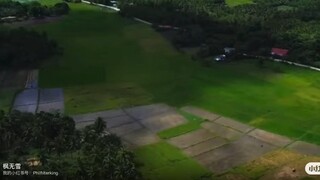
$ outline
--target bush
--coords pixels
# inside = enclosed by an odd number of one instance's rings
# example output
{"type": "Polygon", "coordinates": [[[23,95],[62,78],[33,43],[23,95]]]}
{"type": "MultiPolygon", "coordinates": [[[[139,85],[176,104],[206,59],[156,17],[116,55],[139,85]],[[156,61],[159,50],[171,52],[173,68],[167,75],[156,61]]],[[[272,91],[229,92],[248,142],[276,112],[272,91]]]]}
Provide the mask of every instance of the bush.
{"type": "MultiPolygon", "coordinates": [[[[29,3],[23,3],[15,2],[8,0],[10,1],[0,1],[0,18],[4,17],[13,16],[17,17],[17,19],[21,19],[21,17],[29,17],[42,18],[47,16],[56,15],[61,15],[68,14],[70,10],[70,9],[67,3],[58,3],[53,6],[54,7],[49,7],[41,5],[38,1],[33,1],[29,3]]],[[[71,0],[74,1],[80,2],[80,0],[71,0]]]]}
{"type": "Polygon", "coordinates": [[[53,6],[52,8],[53,14],[58,15],[64,15],[69,13],[70,9],[68,4],[64,2],[60,3],[58,3],[53,6]]]}

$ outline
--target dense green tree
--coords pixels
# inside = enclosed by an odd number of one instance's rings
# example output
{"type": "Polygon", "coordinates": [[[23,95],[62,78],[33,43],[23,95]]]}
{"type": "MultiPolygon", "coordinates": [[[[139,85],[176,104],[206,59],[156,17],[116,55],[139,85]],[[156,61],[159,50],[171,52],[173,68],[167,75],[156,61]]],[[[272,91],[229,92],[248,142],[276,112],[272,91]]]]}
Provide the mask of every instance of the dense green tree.
{"type": "Polygon", "coordinates": [[[19,28],[17,29],[4,29],[0,30],[0,68],[15,68],[24,67],[22,68],[31,67],[36,67],[40,65],[42,61],[54,55],[60,54],[62,51],[57,45],[55,41],[53,41],[48,38],[46,33],[40,33],[33,31],[27,30],[23,28],[19,28]]]}
{"type": "Polygon", "coordinates": [[[23,162],[30,157],[35,157],[43,164],[35,169],[42,170],[58,171],[63,178],[73,179],[76,177],[82,179],[137,179],[141,177],[136,168],[133,154],[125,149],[122,144],[120,138],[113,134],[106,133],[106,123],[99,117],[95,123],[86,127],[80,131],[75,129],[75,124],[72,118],[58,114],[53,114],[42,112],[35,114],[23,113],[16,111],[9,114],[5,114],[0,110],[0,129],[1,137],[0,162],[11,160],[14,162],[23,162]]]}

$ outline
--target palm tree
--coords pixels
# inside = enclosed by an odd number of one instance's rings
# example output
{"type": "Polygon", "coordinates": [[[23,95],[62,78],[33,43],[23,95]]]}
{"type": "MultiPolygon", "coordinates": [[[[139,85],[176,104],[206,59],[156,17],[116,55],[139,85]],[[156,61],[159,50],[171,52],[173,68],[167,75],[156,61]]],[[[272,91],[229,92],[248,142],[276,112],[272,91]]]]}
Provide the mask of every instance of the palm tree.
{"type": "Polygon", "coordinates": [[[106,122],[104,121],[103,120],[101,117],[98,117],[94,124],[94,129],[96,132],[96,133],[100,135],[106,128],[106,122]]]}

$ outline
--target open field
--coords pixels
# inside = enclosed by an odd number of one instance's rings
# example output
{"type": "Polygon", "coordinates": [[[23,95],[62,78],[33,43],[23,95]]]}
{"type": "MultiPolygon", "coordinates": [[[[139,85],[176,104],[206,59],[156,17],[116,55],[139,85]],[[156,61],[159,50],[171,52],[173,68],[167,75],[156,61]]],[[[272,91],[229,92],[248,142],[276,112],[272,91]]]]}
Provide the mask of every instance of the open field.
{"type": "Polygon", "coordinates": [[[140,148],[135,151],[137,161],[142,164],[140,169],[146,179],[183,179],[187,180],[204,178],[206,177],[210,177],[211,173],[200,165],[195,161],[183,154],[179,149],[172,146],[164,142],[159,143],[146,146],[140,148]]]}
{"type": "Polygon", "coordinates": [[[79,114],[89,112],[93,112],[120,107],[134,106],[146,104],[150,103],[152,99],[152,96],[141,88],[133,84],[124,83],[126,84],[117,84],[113,85],[99,84],[79,86],[74,86],[65,88],[65,93],[66,97],[65,101],[67,106],[66,107],[66,113],[73,114],[79,114]]]}
{"type": "MultiPolygon", "coordinates": [[[[66,101],[67,113],[73,113],[84,112],[87,107],[95,106],[87,111],[118,107],[101,103],[99,99],[112,102],[105,94],[110,93],[107,89],[102,91],[98,88],[90,88],[98,84],[107,86],[116,83],[130,83],[139,88],[139,92],[143,92],[141,97],[146,98],[148,102],[164,102],[177,107],[188,105],[194,105],[263,129],[283,135],[319,144],[320,134],[319,118],[320,114],[320,77],[318,72],[276,63],[265,63],[265,68],[258,68],[256,60],[246,60],[229,63],[214,64],[212,68],[203,68],[198,63],[191,61],[187,55],[178,52],[162,37],[147,26],[121,17],[116,14],[103,12],[98,8],[82,4],[70,4],[72,9],[71,14],[60,21],[34,26],[39,31],[46,30],[50,37],[57,40],[60,46],[64,47],[65,55],[52,59],[57,61],[56,65],[40,69],[40,87],[60,87],[69,88],[66,99],[76,99],[78,105],[77,109],[69,108],[74,106],[74,102],[66,101]],[[90,90],[90,96],[78,96],[78,91],[83,85],[90,90]]],[[[124,102],[123,106],[131,105],[124,102]]],[[[119,102],[114,104],[119,107],[119,102]]]]}

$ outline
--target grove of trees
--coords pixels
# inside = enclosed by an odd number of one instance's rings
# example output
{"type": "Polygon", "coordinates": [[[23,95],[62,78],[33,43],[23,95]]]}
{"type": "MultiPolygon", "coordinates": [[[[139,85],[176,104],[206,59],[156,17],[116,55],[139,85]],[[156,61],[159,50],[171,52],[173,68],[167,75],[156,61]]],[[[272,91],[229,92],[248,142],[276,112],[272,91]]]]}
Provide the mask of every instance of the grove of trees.
{"type": "Polygon", "coordinates": [[[234,7],[227,6],[224,1],[200,0],[119,0],[119,6],[121,10],[121,15],[129,17],[137,17],[151,22],[155,24],[169,25],[180,27],[179,32],[172,38],[177,47],[192,46],[196,46],[205,44],[208,47],[201,50],[211,56],[225,47],[235,47],[240,52],[255,55],[269,55],[272,47],[284,48],[289,50],[289,55],[287,59],[310,65],[320,65],[320,1],[316,0],[256,0],[251,4],[246,4],[234,7]],[[201,33],[198,37],[193,35],[201,33]]]}
{"type": "Polygon", "coordinates": [[[49,39],[46,33],[39,33],[35,31],[29,30],[22,28],[12,29],[2,28],[0,31],[0,69],[17,68],[33,68],[41,65],[41,62],[52,56],[57,55],[62,53],[62,49],[58,47],[57,43],[54,41],[49,39]]]}
{"type": "MultiPolygon", "coordinates": [[[[125,149],[119,137],[113,134],[109,134],[105,132],[106,124],[101,118],[98,118],[93,125],[90,125],[81,130],[75,129],[75,123],[72,118],[58,114],[53,114],[42,112],[36,114],[24,113],[16,111],[9,114],[0,111],[0,163],[13,162],[22,164],[22,169],[27,170],[39,170],[55,171],[59,172],[59,177],[47,177],[47,179],[134,179],[140,178],[140,174],[137,170],[133,154],[125,149]],[[25,164],[30,158],[36,159],[41,162],[41,165],[32,167],[25,164]]],[[[32,176],[26,176],[25,179],[32,179],[37,178],[32,176]]]]}
{"type": "Polygon", "coordinates": [[[70,9],[67,3],[61,2],[62,3],[57,3],[53,6],[49,7],[44,5],[42,5],[37,1],[32,1],[29,3],[21,3],[16,1],[8,0],[1,0],[0,3],[0,19],[6,17],[13,16],[19,18],[23,18],[25,19],[31,17],[38,18],[42,18],[48,16],[58,16],[62,15],[67,14],[69,13],[70,9]]]}

